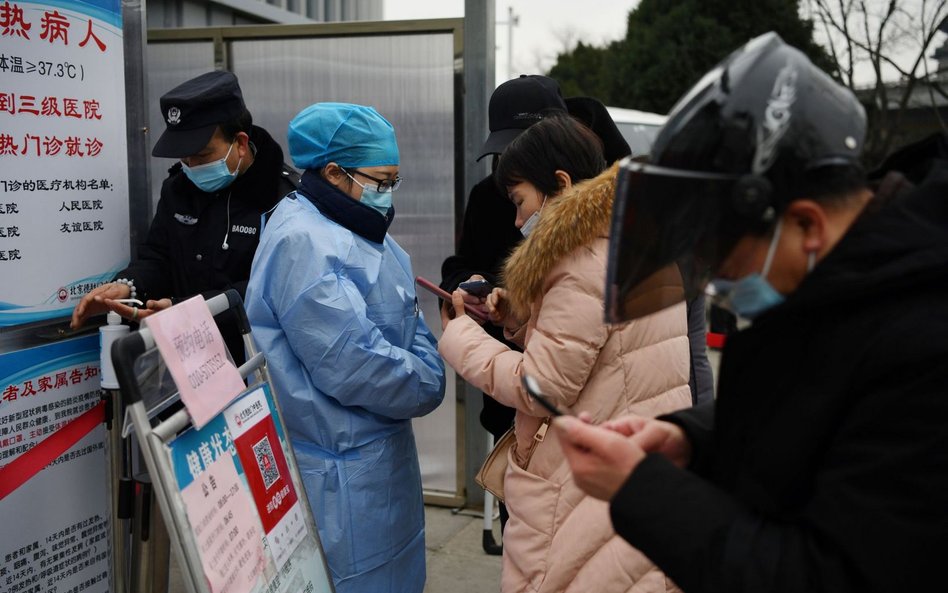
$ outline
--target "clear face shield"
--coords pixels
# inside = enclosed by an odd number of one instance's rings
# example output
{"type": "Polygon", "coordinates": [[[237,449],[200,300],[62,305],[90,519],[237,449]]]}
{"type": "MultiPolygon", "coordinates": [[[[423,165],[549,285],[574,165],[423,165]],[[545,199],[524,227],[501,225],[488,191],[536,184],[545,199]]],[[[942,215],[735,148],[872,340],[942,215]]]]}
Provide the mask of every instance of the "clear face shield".
{"type": "Polygon", "coordinates": [[[853,94],[812,65],[800,51],[786,45],[775,33],[766,33],[745,44],[708,73],[673,107],[651,150],[659,166],[624,160],[618,175],[611,230],[606,292],[606,321],[620,322],[648,315],[683,300],[691,300],[698,296],[744,234],[763,234],[772,228],[778,206],[792,198],[807,172],[820,167],[857,164],[865,132],[865,112],[853,94]]]}
{"type": "Polygon", "coordinates": [[[730,233],[722,221],[722,197],[729,196],[737,177],[733,175],[673,169],[627,160],[622,161],[618,176],[611,228],[605,304],[607,322],[617,323],[646,316],[685,300],[689,301],[702,293],[711,275],[739,238],[739,232],[730,233]]]}

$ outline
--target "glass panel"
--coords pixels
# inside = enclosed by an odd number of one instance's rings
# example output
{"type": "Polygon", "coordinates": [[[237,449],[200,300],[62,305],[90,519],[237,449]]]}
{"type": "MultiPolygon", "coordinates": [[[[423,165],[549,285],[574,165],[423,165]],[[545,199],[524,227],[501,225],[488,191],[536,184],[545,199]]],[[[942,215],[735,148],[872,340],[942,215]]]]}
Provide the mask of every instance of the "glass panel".
{"type": "MultiPolygon", "coordinates": [[[[187,80],[214,69],[212,42],[169,42],[155,43],[148,43],[147,57],[148,65],[147,75],[148,81],[147,113],[150,133],[146,143],[149,156],[153,146],[166,127],[160,109],[159,98],[168,91],[187,80]]],[[[154,213],[160,196],[161,185],[167,175],[167,171],[174,163],[174,159],[150,157],[151,185],[151,212],[154,213]]]]}
{"type": "MultiPolygon", "coordinates": [[[[400,153],[400,175],[405,179],[394,198],[396,217],[390,233],[411,256],[415,274],[439,282],[441,262],[454,251],[454,80],[453,35],[445,33],[356,37],[233,41],[230,48],[233,67],[241,83],[244,97],[256,123],[271,132],[284,149],[288,163],[286,132],[289,120],[304,107],[320,101],[351,102],[374,106],[396,129],[400,153]]],[[[427,417],[414,421],[425,489],[455,493],[457,477],[455,378],[449,369],[444,404],[427,417]]],[[[436,337],[440,335],[440,319],[436,297],[420,289],[419,297],[425,317],[436,337]]]]}
{"type": "MultiPolygon", "coordinates": [[[[395,196],[396,218],[390,233],[412,257],[414,273],[438,282],[442,260],[454,250],[454,43],[452,34],[383,35],[359,37],[232,41],[229,54],[254,122],[268,130],[283,147],[287,163],[286,131],[289,120],[305,106],[320,101],[354,102],[374,106],[395,126],[401,155],[400,175],[406,179],[395,196]]],[[[435,412],[414,422],[425,489],[453,493],[457,490],[456,400],[454,374],[448,369],[445,403],[435,412]]],[[[213,45],[209,42],[165,42],[149,44],[149,119],[152,132],[148,143],[151,147],[165,127],[157,104],[160,95],[186,80],[213,69],[213,45]]],[[[441,335],[437,299],[424,290],[418,293],[425,317],[436,336],[441,335]]],[[[174,163],[169,159],[152,159],[152,211],[157,203],[166,169],[174,163]]]]}

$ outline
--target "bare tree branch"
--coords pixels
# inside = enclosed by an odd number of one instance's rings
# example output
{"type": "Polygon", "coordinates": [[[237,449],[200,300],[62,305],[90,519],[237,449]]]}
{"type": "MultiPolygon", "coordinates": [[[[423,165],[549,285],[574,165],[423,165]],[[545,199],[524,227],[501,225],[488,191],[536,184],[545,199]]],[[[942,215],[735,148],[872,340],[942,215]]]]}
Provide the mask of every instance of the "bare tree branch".
{"type": "Polygon", "coordinates": [[[928,57],[939,30],[939,26],[948,15],[948,0],[808,0],[807,4],[816,26],[820,27],[827,40],[828,52],[844,82],[855,91],[858,83],[857,64],[866,63],[871,70],[872,82],[861,92],[872,113],[872,124],[866,141],[876,157],[885,153],[900,131],[907,111],[916,107],[912,102],[925,95],[935,111],[938,124],[945,130],[945,124],[937,110],[937,98],[948,99],[948,93],[929,70],[928,57]],[[888,79],[893,73],[899,77],[897,84],[888,79]]]}
{"type": "Polygon", "coordinates": [[[849,33],[849,26],[848,22],[852,7],[852,2],[846,3],[842,0],[838,0],[841,15],[842,29],[847,46],[848,72],[848,78],[854,81],[854,55],[852,37],[849,33]]]}
{"type": "MultiPolygon", "coordinates": [[[[934,84],[927,84],[932,110],[938,122],[942,132],[948,131],[939,110],[933,91],[934,84]]],[[[924,62],[926,82],[928,81],[930,74],[927,61],[924,62]]],[[[939,89],[943,97],[945,93],[939,89]]]]}
{"type": "Polygon", "coordinates": [[[934,80],[927,80],[923,82],[926,84],[930,90],[932,90],[940,95],[944,99],[948,100],[948,91],[944,90],[938,82],[934,80]]]}
{"type": "MultiPolygon", "coordinates": [[[[926,53],[933,40],[938,31],[938,27],[941,21],[938,10],[933,14],[931,23],[927,24],[924,22],[926,1],[923,0],[921,13],[922,23],[922,33],[921,46],[911,70],[911,76],[905,81],[904,90],[895,115],[894,129],[899,129],[905,112],[915,87],[918,81],[918,77],[915,74],[922,63],[925,63],[926,53]]],[[[938,8],[944,8],[945,2],[941,1],[938,8]]],[[[888,149],[887,143],[883,148],[888,149]]]]}

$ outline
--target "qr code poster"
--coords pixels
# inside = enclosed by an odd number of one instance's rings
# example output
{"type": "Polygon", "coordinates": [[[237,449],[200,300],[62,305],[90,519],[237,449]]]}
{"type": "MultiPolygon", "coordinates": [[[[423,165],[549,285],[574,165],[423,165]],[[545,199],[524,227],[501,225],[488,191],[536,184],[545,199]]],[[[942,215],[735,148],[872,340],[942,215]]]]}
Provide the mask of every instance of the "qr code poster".
{"type": "Polygon", "coordinates": [[[292,482],[285,453],[277,432],[273,416],[261,389],[241,399],[223,413],[225,417],[253,499],[265,532],[269,534],[297,501],[298,497],[292,482]]]}
{"type": "Polygon", "coordinates": [[[269,437],[265,437],[253,446],[254,455],[256,459],[258,467],[263,478],[264,486],[266,490],[270,490],[280,477],[280,472],[277,467],[276,460],[270,445],[269,437]]]}

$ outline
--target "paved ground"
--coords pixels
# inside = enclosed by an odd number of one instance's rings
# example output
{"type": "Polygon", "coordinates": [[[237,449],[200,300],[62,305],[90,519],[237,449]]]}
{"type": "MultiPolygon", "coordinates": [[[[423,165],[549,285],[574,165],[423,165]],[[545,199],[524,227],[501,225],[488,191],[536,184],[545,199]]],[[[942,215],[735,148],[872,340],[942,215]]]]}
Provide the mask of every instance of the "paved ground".
{"type": "MultiPolygon", "coordinates": [[[[481,517],[475,517],[464,514],[455,514],[449,509],[428,506],[426,510],[426,538],[428,577],[425,593],[495,593],[500,591],[501,557],[486,555],[482,548],[483,521],[481,517]]],[[[499,521],[494,519],[494,538],[500,542],[499,521]]]]}

